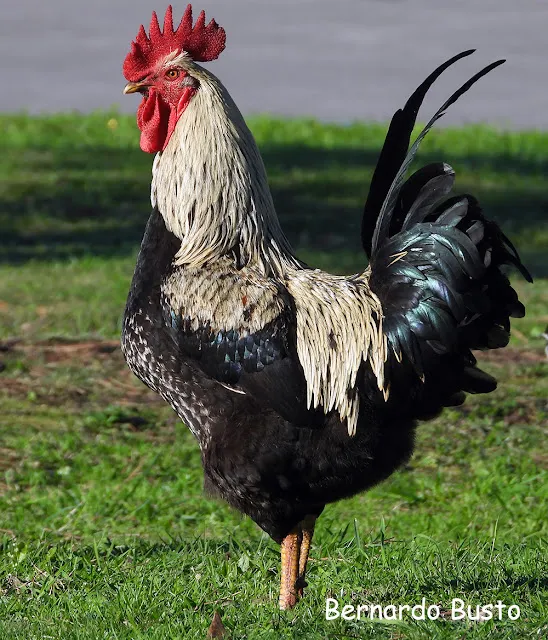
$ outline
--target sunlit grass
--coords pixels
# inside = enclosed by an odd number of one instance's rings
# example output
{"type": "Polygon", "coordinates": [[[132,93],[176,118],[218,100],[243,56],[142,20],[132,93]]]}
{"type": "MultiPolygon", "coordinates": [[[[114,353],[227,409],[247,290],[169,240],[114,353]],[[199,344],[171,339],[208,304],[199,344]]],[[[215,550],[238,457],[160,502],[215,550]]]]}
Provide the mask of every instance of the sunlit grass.
{"type": "MultiPolygon", "coordinates": [[[[388,638],[394,640],[545,637],[548,633],[548,541],[546,515],[548,496],[548,379],[541,332],[548,323],[548,283],[540,278],[533,286],[514,280],[529,313],[516,323],[511,348],[502,356],[477,355],[501,382],[495,393],[475,398],[419,429],[416,454],[410,464],[370,492],[328,507],[320,518],[313,546],[307,595],[293,613],[277,612],[279,550],[251,521],[203,495],[200,455],[192,436],[163,402],[130,375],[117,346],[121,317],[139,242],[149,210],[148,187],[152,157],[140,152],[134,118],[112,113],[42,117],[0,116],[5,151],[0,155],[0,469],[0,639],[147,639],[204,638],[214,611],[218,609],[231,638],[388,638]],[[325,621],[325,597],[337,597],[344,604],[438,604],[446,616],[453,597],[475,605],[501,601],[522,607],[521,619],[483,622],[380,622],[325,621]]],[[[259,117],[250,121],[265,157],[282,222],[305,261],[334,272],[348,273],[363,269],[366,260],[359,249],[360,210],[386,126],[381,124],[325,125],[309,120],[288,121],[259,117]]],[[[473,190],[504,225],[538,275],[548,275],[546,216],[547,133],[503,133],[484,126],[435,131],[424,146],[422,160],[445,159],[457,168],[459,189],[473,190]]]]}

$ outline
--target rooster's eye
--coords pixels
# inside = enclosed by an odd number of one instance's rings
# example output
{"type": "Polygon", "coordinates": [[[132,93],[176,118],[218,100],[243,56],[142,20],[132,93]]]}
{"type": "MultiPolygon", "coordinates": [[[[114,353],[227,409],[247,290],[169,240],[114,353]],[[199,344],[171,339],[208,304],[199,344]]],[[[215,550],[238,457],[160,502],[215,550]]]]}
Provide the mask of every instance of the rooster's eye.
{"type": "Polygon", "coordinates": [[[180,73],[179,70],[175,69],[170,69],[166,71],[165,75],[169,80],[173,80],[179,77],[180,73]]]}

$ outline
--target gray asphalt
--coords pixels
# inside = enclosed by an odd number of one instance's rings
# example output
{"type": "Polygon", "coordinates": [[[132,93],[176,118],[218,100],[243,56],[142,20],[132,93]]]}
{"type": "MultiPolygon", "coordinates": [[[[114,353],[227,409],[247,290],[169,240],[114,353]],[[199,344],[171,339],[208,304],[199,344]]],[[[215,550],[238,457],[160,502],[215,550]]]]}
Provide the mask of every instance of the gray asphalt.
{"type": "MultiPolygon", "coordinates": [[[[469,74],[496,58],[507,57],[508,63],[484,80],[446,116],[445,124],[481,121],[512,128],[548,128],[548,0],[322,0],[205,0],[194,4],[196,14],[202,8],[227,29],[227,50],[209,67],[221,78],[245,114],[260,112],[288,115],[312,115],[321,119],[344,122],[356,119],[386,120],[423,78],[440,62],[465,48],[478,48],[478,52],[449,72],[435,89],[424,116],[469,74]]],[[[148,25],[152,8],[162,14],[169,0],[4,0],[0,28],[0,111],[27,110],[32,113],[76,109],[84,112],[117,104],[124,112],[136,110],[136,96],[122,97],[121,64],[141,21],[148,25]]],[[[176,19],[182,14],[187,2],[173,3],[176,19]]]]}

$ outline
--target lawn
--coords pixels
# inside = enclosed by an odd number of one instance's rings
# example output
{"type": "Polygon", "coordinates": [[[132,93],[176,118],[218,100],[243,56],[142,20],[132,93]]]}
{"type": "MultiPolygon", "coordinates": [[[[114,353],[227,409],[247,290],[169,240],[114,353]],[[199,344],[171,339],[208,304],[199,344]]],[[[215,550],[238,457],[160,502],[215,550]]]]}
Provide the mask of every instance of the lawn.
{"type": "MultiPolygon", "coordinates": [[[[307,597],[291,613],[277,611],[279,549],[249,521],[220,503],[203,497],[199,452],[189,432],[162,401],[131,376],[118,349],[120,319],[139,242],[149,210],[148,189],[152,157],[140,152],[134,118],[112,113],[31,118],[24,115],[0,115],[4,151],[0,161],[0,638],[149,639],[204,638],[214,612],[219,611],[230,638],[342,638],[439,639],[548,637],[548,449],[548,367],[540,334],[548,322],[548,191],[548,133],[507,133],[481,126],[435,131],[425,143],[419,160],[447,160],[457,171],[457,191],[472,191],[509,234],[537,278],[533,286],[514,280],[529,314],[517,322],[509,349],[479,356],[501,382],[495,393],[473,399],[420,428],[415,456],[405,468],[368,493],[328,507],[319,522],[311,556],[307,597]],[[437,604],[440,614],[437,621],[325,620],[327,597],[336,597],[341,604],[437,604]],[[453,597],[477,606],[500,601],[521,607],[519,620],[451,621],[450,610],[453,597]]],[[[260,116],[250,121],[265,158],[282,223],[301,256],[315,266],[343,273],[362,269],[365,263],[359,251],[360,210],[386,126],[381,124],[325,125],[306,120],[284,121],[260,116]]]]}

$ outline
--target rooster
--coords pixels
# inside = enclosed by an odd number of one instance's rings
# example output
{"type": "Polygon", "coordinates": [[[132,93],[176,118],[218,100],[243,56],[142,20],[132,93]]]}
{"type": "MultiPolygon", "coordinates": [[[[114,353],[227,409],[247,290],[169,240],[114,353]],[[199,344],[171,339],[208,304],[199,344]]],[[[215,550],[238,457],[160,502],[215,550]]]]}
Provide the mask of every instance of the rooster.
{"type": "Polygon", "coordinates": [[[448,163],[431,163],[405,179],[419,144],[436,120],[476,81],[504,61],[493,62],[468,81],[443,104],[409,148],[417,112],[429,87],[444,70],[473,51],[461,52],[434,71],[393,116],[370,187],[363,215],[362,243],[370,264],[362,273],[339,277],[305,265],[294,253],[279,224],[260,153],[243,117],[220,80],[197,63],[215,60],[225,48],[225,31],[202,13],[194,24],[190,4],[176,29],[168,6],[162,29],[154,12],[148,34],[142,25],[123,64],[126,94],[138,92],[143,96],[137,114],[141,150],[155,155],[151,191],[152,211],[144,235],[124,314],[122,348],[129,367],[143,382],[161,395],[188,426],[200,445],[206,490],[250,517],[281,546],[280,609],[292,608],[303,594],[306,567],[315,521],[326,505],[368,489],[389,476],[412,456],[416,423],[437,416],[444,407],[462,404],[467,393],[493,392],[497,380],[478,368],[471,350],[500,348],[509,342],[510,317],[523,317],[524,308],[500,266],[511,265],[531,280],[516,251],[495,223],[486,220],[472,195],[450,196],[455,175],[448,163]]]}

